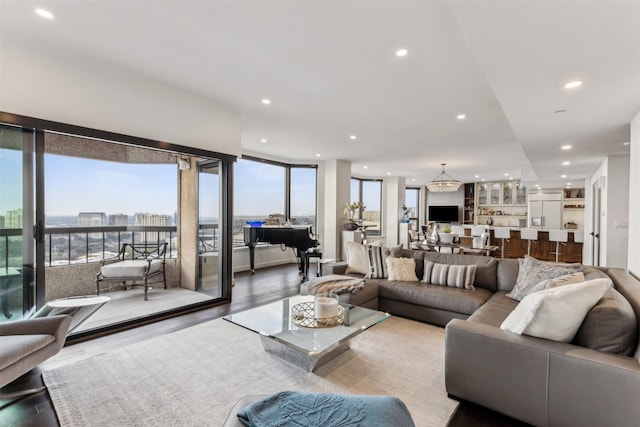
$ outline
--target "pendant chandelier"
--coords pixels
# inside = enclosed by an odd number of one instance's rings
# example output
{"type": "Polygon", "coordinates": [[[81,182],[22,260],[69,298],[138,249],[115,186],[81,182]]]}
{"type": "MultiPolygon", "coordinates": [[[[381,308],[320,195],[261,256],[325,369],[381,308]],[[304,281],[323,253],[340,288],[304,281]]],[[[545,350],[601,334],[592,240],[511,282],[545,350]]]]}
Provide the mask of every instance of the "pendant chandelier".
{"type": "Polygon", "coordinates": [[[447,163],[442,163],[442,172],[438,176],[433,179],[431,183],[427,184],[428,190],[434,192],[453,192],[458,191],[462,183],[460,181],[453,179],[450,175],[446,174],[444,168],[447,163]]]}

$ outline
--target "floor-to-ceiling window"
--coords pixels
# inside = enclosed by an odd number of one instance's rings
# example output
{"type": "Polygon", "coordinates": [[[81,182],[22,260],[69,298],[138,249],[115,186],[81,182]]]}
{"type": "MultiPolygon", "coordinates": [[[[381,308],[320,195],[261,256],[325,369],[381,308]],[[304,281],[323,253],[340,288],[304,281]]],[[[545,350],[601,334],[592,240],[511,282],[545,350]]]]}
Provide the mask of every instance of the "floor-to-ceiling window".
{"type": "Polygon", "coordinates": [[[409,221],[413,226],[413,230],[418,230],[418,225],[420,213],[419,206],[420,208],[420,188],[416,187],[407,187],[405,190],[405,206],[407,209],[407,214],[409,221]]]}
{"type": "Polygon", "coordinates": [[[233,223],[234,245],[244,245],[243,228],[248,221],[264,221],[268,225],[281,225],[285,223],[292,225],[305,225],[316,226],[316,194],[317,168],[313,165],[294,165],[268,161],[251,157],[240,159],[235,166],[234,177],[234,219],[233,223]]]}
{"type": "Polygon", "coordinates": [[[369,236],[380,236],[382,227],[382,180],[369,179],[351,178],[351,203],[360,202],[364,203],[365,209],[355,214],[362,220],[362,225],[366,227],[366,234],[369,236]]]}
{"type": "Polygon", "coordinates": [[[15,293],[17,310],[26,313],[29,300],[39,308],[54,299],[96,294],[96,276],[103,264],[113,261],[124,244],[166,244],[166,290],[161,283],[149,288],[149,302],[143,298],[144,291],[139,287],[125,291],[121,283],[105,283],[99,293],[112,299],[73,332],[86,335],[95,330],[179,312],[185,308],[205,307],[230,296],[231,281],[230,234],[228,221],[223,220],[230,212],[228,202],[233,193],[227,178],[236,157],[123,135],[19,116],[3,115],[5,121],[16,127],[0,126],[0,156],[2,179],[0,206],[0,266],[7,272],[17,270],[24,285],[14,286],[14,281],[1,280],[0,296],[10,304],[15,293]],[[216,272],[208,276],[206,284],[198,283],[199,239],[202,231],[203,245],[212,244],[217,256],[216,272]],[[216,171],[209,170],[200,178],[204,197],[199,195],[197,163],[216,164],[216,171]],[[24,131],[20,126],[26,124],[34,130],[24,131]],[[34,251],[37,259],[35,267],[31,265],[34,251]],[[31,147],[24,148],[30,134],[31,147]],[[29,259],[24,256],[25,250],[31,254],[29,259]],[[13,196],[19,190],[20,200],[13,196]],[[18,260],[14,254],[23,253],[18,260]]]}

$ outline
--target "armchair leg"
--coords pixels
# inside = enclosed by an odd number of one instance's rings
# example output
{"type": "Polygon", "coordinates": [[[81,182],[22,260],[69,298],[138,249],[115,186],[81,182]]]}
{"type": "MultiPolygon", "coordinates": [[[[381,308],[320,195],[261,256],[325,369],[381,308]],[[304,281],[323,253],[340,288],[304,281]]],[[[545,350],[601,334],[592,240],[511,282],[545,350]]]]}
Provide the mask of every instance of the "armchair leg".
{"type": "Polygon", "coordinates": [[[147,301],[148,301],[148,283],[147,278],[145,275],[144,282],[144,300],[147,301]]]}

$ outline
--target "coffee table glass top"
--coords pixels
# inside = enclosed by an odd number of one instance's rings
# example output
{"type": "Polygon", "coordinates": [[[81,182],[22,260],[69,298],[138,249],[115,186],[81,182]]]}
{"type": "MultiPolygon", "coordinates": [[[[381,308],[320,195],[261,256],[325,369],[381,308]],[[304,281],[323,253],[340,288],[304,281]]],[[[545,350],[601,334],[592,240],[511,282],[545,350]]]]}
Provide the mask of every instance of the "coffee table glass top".
{"type": "Polygon", "coordinates": [[[353,305],[343,304],[345,320],[342,325],[328,328],[308,328],[295,324],[291,318],[291,308],[298,303],[313,301],[313,296],[303,296],[299,295],[223,317],[226,320],[278,341],[288,346],[310,355],[319,354],[330,350],[336,346],[345,342],[372,326],[388,318],[390,314],[353,305]]]}

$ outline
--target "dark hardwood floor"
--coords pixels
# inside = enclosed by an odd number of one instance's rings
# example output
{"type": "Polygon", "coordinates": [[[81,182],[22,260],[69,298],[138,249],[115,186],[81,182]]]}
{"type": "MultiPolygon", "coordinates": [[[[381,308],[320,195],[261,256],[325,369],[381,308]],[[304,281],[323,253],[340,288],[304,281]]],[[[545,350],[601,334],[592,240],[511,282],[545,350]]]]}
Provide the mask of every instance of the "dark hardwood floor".
{"type": "MultiPolygon", "coordinates": [[[[248,272],[236,273],[231,303],[167,319],[150,324],[66,346],[57,356],[42,365],[46,370],[71,363],[77,360],[176,331],[235,312],[261,305],[286,297],[296,295],[299,290],[300,278],[296,265],[289,265],[260,269],[254,275],[248,272]]],[[[56,414],[47,391],[46,390],[12,403],[0,400],[0,427],[40,427],[59,426],[56,414]]],[[[525,424],[475,405],[462,402],[447,427],[521,427],[525,424]]],[[[3,393],[42,386],[41,369],[36,368],[2,389],[3,393]]]]}

